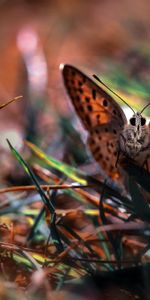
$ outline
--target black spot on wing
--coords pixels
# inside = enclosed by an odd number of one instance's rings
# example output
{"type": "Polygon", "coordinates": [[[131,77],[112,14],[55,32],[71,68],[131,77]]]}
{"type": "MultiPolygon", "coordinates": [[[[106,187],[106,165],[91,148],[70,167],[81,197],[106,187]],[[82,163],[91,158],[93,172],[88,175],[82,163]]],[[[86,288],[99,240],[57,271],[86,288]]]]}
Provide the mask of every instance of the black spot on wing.
{"type": "Polygon", "coordinates": [[[91,105],[88,105],[87,108],[89,112],[92,112],[93,109],[91,105]]]}
{"type": "Polygon", "coordinates": [[[89,116],[87,114],[85,117],[85,120],[88,126],[90,127],[91,125],[91,121],[89,116]]]}
{"type": "Polygon", "coordinates": [[[78,83],[79,86],[81,87],[83,84],[83,82],[79,80],[78,83]]]}
{"type": "Polygon", "coordinates": [[[84,89],[80,88],[78,89],[79,93],[83,94],[83,90],[84,89]]]}
{"type": "Polygon", "coordinates": [[[108,106],[108,102],[105,98],[103,101],[103,104],[106,108],[108,106]]]}
{"type": "Polygon", "coordinates": [[[85,97],[86,104],[87,103],[91,102],[90,101],[90,97],[85,97]]]}
{"type": "Polygon", "coordinates": [[[94,89],[92,89],[92,96],[95,101],[96,99],[96,90],[94,89]]]}

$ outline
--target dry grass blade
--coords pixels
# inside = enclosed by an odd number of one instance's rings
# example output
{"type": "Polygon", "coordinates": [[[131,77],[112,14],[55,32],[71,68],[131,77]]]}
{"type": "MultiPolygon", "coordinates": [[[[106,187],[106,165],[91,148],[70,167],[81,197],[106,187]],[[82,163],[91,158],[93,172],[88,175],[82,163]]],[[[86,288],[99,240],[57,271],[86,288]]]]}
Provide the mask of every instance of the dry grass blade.
{"type": "Polygon", "coordinates": [[[15,97],[11,99],[7,102],[3,104],[0,105],[0,109],[2,109],[9,105],[10,104],[18,100],[22,99],[23,96],[18,96],[16,97],[15,97]]]}

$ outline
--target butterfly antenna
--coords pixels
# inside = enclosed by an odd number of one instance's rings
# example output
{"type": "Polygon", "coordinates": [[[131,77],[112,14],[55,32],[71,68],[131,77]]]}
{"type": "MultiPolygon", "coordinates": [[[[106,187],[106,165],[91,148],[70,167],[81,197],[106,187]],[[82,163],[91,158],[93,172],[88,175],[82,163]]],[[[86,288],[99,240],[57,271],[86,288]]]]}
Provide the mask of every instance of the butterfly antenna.
{"type": "Polygon", "coordinates": [[[149,106],[150,106],[150,103],[148,103],[142,110],[140,113],[142,114],[145,109],[149,106]]]}
{"type": "Polygon", "coordinates": [[[97,75],[93,74],[93,77],[104,86],[111,92],[116,96],[130,108],[133,112],[135,115],[135,112],[131,106],[122,98],[110,88],[102,81],[100,79],[97,75]]]}

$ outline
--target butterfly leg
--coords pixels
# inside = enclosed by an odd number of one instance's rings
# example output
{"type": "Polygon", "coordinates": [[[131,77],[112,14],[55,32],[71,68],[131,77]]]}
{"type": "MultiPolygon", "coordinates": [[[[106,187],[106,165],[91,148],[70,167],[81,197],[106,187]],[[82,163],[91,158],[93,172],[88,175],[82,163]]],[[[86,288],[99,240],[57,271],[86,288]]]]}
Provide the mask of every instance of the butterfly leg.
{"type": "Polygon", "coordinates": [[[148,159],[146,159],[143,165],[143,168],[144,166],[148,173],[149,171],[148,159]]]}
{"type": "Polygon", "coordinates": [[[118,149],[117,156],[115,166],[117,169],[117,166],[119,159],[121,151],[119,150],[118,149]]]}

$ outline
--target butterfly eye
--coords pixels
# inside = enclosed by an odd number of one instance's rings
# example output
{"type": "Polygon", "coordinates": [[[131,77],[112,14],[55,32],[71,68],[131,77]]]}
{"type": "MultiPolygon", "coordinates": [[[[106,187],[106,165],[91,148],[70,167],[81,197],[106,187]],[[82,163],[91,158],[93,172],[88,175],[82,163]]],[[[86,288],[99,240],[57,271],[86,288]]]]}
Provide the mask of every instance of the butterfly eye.
{"type": "Polygon", "coordinates": [[[145,118],[141,118],[141,126],[144,126],[146,122],[146,119],[145,118]]]}
{"type": "Polygon", "coordinates": [[[134,117],[130,119],[130,124],[133,126],[137,125],[136,124],[136,119],[134,117]]]}

